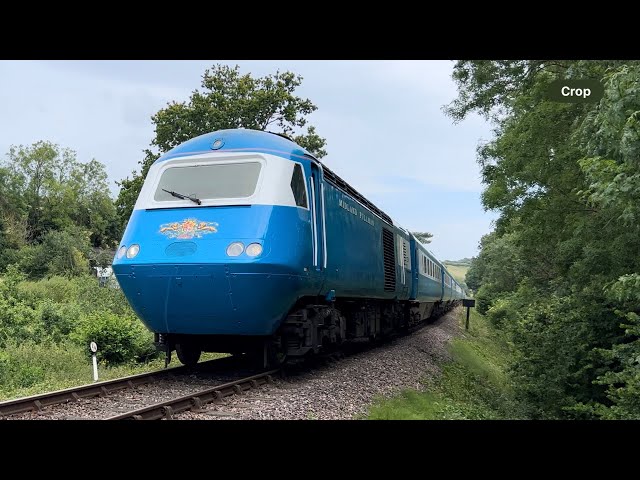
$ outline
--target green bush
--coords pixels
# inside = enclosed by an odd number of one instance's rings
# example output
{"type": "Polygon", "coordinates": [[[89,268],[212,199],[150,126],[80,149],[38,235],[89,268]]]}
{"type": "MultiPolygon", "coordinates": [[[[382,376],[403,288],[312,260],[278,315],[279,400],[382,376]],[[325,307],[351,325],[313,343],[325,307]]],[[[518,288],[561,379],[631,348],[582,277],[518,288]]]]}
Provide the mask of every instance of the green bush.
{"type": "Polygon", "coordinates": [[[49,300],[56,303],[77,302],[79,285],[83,284],[85,285],[89,284],[89,277],[82,277],[75,279],[70,279],[60,276],[53,276],[49,278],[36,281],[24,281],[17,285],[16,293],[21,299],[35,308],[40,303],[45,300],[49,300]]]}
{"type": "Polygon", "coordinates": [[[507,294],[502,298],[496,299],[491,307],[486,310],[486,316],[493,326],[499,329],[504,328],[506,322],[514,318],[516,313],[508,295],[507,294]]]}
{"type": "Polygon", "coordinates": [[[92,278],[78,278],[73,280],[76,284],[76,298],[73,300],[86,312],[96,312],[107,311],[122,316],[135,316],[128,302],[120,289],[99,287],[99,283],[97,277],[92,278]]]}
{"type": "Polygon", "coordinates": [[[98,344],[98,358],[108,364],[119,364],[134,361],[146,361],[154,357],[158,354],[153,344],[153,336],[135,316],[122,316],[106,312],[92,313],[85,317],[74,338],[82,345],[87,347],[92,340],[98,344]]]}
{"type": "Polygon", "coordinates": [[[487,283],[482,285],[475,295],[476,303],[476,307],[479,314],[486,315],[488,311],[492,306],[494,302],[499,296],[501,292],[496,292],[494,287],[489,283],[487,283]]]}
{"type": "Polygon", "coordinates": [[[67,278],[60,276],[55,276],[37,281],[23,281],[16,283],[13,295],[34,308],[44,301],[48,300],[58,303],[76,304],[84,314],[99,311],[108,311],[121,315],[134,315],[126,299],[120,289],[99,287],[99,283],[97,277],[89,275],[84,275],[72,278],[67,278]]]}
{"type": "Polygon", "coordinates": [[[44,329],[49,338],[55,342],[61,342],[78,326],[81,315],[81,310],[76,304],[63,304],[55,303],[49,300],[45,300],[38,307],[37,313],[44,329]]]}
{"type": "Polygon", "coordinates": [[[41,365],[34,365],[32,362],[24,362],[17,358],[12,356],[6,351],[0,351],[0,383],[4,389],[27,388],[43,381],[45,377],[45,372],[41,365]]]}
{"type": "Polygon", "coordinates": [[[0,347],[5,346],[8,341],[12,340],[20,342],[28,340],[41,341],[43,333],[42,328],[38,321],[36,311],[24,303],[13,298],[9,297],[0,296],[0,347]]]}
{"type": "Polygon", "coordinates": [[[18,253],[20,270],[33,279],[57,275],[68,277],[86,275],[89,271],[89,264],[87,257],[90,253],[90,246],[87,231],[77,227],[68,227],[60,231],[51,231],[42,236],[42,243],[23,246],[18,253]]]}

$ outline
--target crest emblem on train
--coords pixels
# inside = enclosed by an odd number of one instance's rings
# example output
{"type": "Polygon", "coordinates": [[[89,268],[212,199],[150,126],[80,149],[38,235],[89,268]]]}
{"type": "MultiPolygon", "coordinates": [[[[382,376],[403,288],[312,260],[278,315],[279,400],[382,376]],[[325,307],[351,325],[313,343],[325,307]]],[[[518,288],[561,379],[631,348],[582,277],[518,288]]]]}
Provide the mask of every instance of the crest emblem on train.
{"type": "Polygon", "coordinates": [[[160,227],[159,233],[165,235],[169,238],[188,239],[197,238],[201,238],[203,235],[217,232],[218,223],[201,221],[194,218],[189,218],[181,221],[162,224],[160,227]]]}

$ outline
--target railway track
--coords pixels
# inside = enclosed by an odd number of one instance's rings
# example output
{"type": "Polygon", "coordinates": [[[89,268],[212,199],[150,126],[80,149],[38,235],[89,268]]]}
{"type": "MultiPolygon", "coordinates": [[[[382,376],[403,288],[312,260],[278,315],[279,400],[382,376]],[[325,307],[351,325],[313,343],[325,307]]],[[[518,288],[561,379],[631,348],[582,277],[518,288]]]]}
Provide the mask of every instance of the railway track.
{"type": "MultiPolygon", "coordinates": [[[[133,410],[106,418],[106,420],[150,420],[173,419],[176,415],[188,411],[196,413],[201,412],[206,404],[221,401],[226,397],[234,395],[240,395],[253,388],[272,383],[274,375],[279,374],[286,376],[286,372],[295,374],[305,370],[315,369],[320,365],[337,362],[349,354],[342,352],[334,352],[317,356],[302,362],[291,364],[284,368],[276,369],[264,372],[244,378],[221,384],[190,394],[160,402],[150,406],[133,410]]],[[[373,345],[355,345],[351,354],[371,349],[373,345]]]]}
{"type": "Polygon", "coordinates": [[[5,418],[29,412],[40,412],[53,406],[77,402],[83,399],[89,399],[98,397],[103,398],[117,392],[156,383],[163,379],[173,376],[180,376],[201,373],[213,373],[230,369],[239,365],[239,359],[235,357],[225,357],[220,359],[216,359],[203,362],[194,367],[179,366],[120,378],[46,393],[0,402],[0,418],[5,418]]]}
{"type": "Polygon", "coordinates": [[[201,411],[203,406],[208,403],[221,400],[225,397],[236,394],[241,394],[245,391],[269,383],[273,383],[273,375],[279,372],[279,369],[266,372],[212,387],[192,394],[164,401],[153,405],[110,417],[106,420],[148,420],[171,419],[177,414],[186,411],[191,410],[196,412],[201,411]]]}
{"type": "MultiPolygon", "coordinates": [[[[0,402],[0,419],[32,412],[43,413],[42,417],[57,418],[100,418],[108,420],[146,420],[169,419],[185,411],[200,412],[207,403],[219,402],[226,397],[246,391],[272,382],[275,374],[279,372],[299,373],[309,368],[314,369],[318,364],[333,363],[345,357],[371,348],[375,348],[375,344],[355,344],[345,351],[324,354],[302,362],[288,365],[286,370],[278,369],[256,374],[252,371],[252,375],[241,378],[231,378],[230,372],[241,372],[245,366],[241,357],[228,357],[199,363],[196,367],[180,366],[52,392],[0,402]],[[135,401],[135,408],[125,404],[101,412],[99,405],[86,409],[95,411],[89,416],[46,415],[46,409],[58,405],[80,403],[82,399],[109,398],[111,394],[126,390],[133,390],[149,384],[157,384],[160,389],[165,388],[161,380],[170,377],[184,377],[205,372],[209,374],[227,370],[223,377],[196,382],[189,386],[188,393],[178,390],[183,394],[171,397],[160,401],[152,395],[135,401]],[[194,391],[195,387],[207,387],[194,391]]],[[[427,324],[421,324],[410,329],[410,334],[419,330],[427,324]]]]}

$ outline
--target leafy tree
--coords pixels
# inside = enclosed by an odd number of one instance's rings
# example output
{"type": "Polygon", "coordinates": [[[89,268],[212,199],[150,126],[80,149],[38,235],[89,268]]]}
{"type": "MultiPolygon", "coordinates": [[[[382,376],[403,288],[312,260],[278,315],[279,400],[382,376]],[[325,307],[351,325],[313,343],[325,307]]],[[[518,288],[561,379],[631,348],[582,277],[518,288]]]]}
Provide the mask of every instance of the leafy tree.
{"type": "Polygon", "coordinates": [[[510,233],[499,237],[495,231],[483,236],[480,243],[481,253],[473,262],[466,275],[467,286],[475,291],[478,302],[478,311],[484,314],[501,293],[514,292],[518,287],[518,283],[521,278],[521,273],[523,266],[516,245],[516,233],[510,233]]]}
{"type": "Polygon", "coordinates": [[[482,239],[482,251],[474,261],[466,279],[477,292],[478,306],[511,337],[515,358],[511,371],[519,392],[533,407],[530,415],[541,418],[573,417],[640,418],[638,403],[633,400],[640,386],[635,361],[637,357],[637,315],[640,311],[640,301],[634,296],[635,280],[640,271],[640,234],[639,230],[640,178],[638,171],[640,101],[638,91],[640,72],[638,62],[533,60],[527,61],[457,61],[453,75],[459,86],[459,96],[445,109],[457,121],[476,111],[494,122],[495,139],[477,150],[485,188],[481,197],[485,207],[500,212],[495,231],[482,239]],[[598,103],[562,103],[550,101],[547,94],[549,83],[559,78],[593,78],[605,83],[605,97],[598,103]]]}
{"type": "Polygon", "coordinates": [[[56,275],[69,277],[89,274],[89,264],[87,258],[90,254],[89,232],[78,227],[72,226],[60,231],[49,231],[43,237],[41,243],[25,246],[19,251],[19,265],[22,271],[32,278],[40,278],[44,276],[52,276],[56,275]]]}
{"type": "MultiPolygon", "coordinates": [[[[5,223],[4,219],[0,216],[0,252],[3,252],[8,249],[8,242],[5,223]]],[[[0,269],[2,269],[2,267],[6,267],[6,265],[4,265],[0,264],[0,269]]]]}
{"type": "Polygon", "coordinates": [[[412,232],[413,235],[422,243],[426,245],[427,244],[431,243],[431,240],[433,236],[433,234],[429,232],[412,232]]]}
{"type": "Polygon", "coordinates": [[[88,229],[91,233],[92,244],[96,246],[106,246],[119,239],[118,223],[115,207],[109,195],[105,166],[94,159],[86,163],[79,162],[74,151],[46,141],[39,141],[30,146],[12,146],[9,151],[4,166],[0,168],[0,185],[3,191],[0,208],[5,226],[9,225],[16,248],[23,244],[39,243],[48,232],[77,226],[88,229]]]}
{"type": "Polygon", "coordinates": [[[26,218],[27,205],[24,197],[21,193],[21,182],[19,177],[9,168],[0,166],[0,271],[5,270],[6,266],[13,262],[12,253],[26,243],[27,239],[26,218]]]}
{"type": "Polygon", "coordinates": [[[18,190],[22,195],[26,204],[27,226],[27,240],[32,241],[38,239],[56,223],[51,217],[51,208],[55,207],[48,201],[53,197],[57,196],[62,188],[61,182],[67,178],[71,165],[76,162],[72,150],[62,148],[49,142],[39,141],[28,147],[20,146],[12,146],[9,151],[7,164],[13,178],[13,183],[18,185],[18,190]]]}
{"type": "Polygon", "coordinates": [[[123,227],[128,220],[149,168],[159,156],[185,141],[197,136],[220,129],[243,128],[261,130],[274,130],[288,136],[319,158],[324,157],[326,141],[317,134],[313,126],[308,126],[306,134],[295,135],[295,130],[307,126],[307,116],[318,108],[309,100],[297,96],[293,93],[301,85],[302,77],[291,72],[278,72],[261,77],[252,77],[250,73],[242,75],[238,66],[215,65],[204,73],[201,85],[202,91],[194,90],[188,102],[171,102],[152,117],[156,135],[150,145],[157,153],[149,149],[145,150],[140,173],[132,172],[132,179],[127,178],[118,183],[121,189],[116,204],[123,227]]]}

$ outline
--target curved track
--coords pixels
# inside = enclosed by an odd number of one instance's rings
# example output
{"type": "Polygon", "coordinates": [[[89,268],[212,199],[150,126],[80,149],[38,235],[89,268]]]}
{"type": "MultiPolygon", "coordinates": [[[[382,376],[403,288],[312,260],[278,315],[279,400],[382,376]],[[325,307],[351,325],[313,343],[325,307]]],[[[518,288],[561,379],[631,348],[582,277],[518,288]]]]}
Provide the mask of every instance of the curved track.
{"type": "MultiPolygon", "coordinates": [[[[26,397],[0,402],[0,418],[29,415],[31,413],[43,413],[57,407],[64,408],[64,404],[79,403],[83,400],[97,398],[103,399],[111,396],[115,393],[155,384],[158,384],[167,379],[185,377],[191,375],[224,374],[228,372],[242,368],[242,359],[235,357],[225,357],[199,363],[196,367],[179,366],[120,378],[26,397]]],[[[223,379],[230,380],[229,375],[225,375],[223,379]]]]}
{"type": "MultiPolygon", "coordinates": [[[[52,392],[0,402],[0,418],[47,419],[105,419],[110,420],[133,419],[171,419],[175,415],[188,411],[199,412],[206,403],[219,402],[224,398],[272,382],[272,375],[280,371],[293,373],[301,367],[305,370],[318,362],[333,362],[339,358],[375,347],[376,343],[354,344],[342,351],[318,355],[299,363],[286,365],[286,370],[278,369],[256,374],[256,370],[247,366],[247,358],[243,356],[229,357],[202,362],[194,367],[180,366],[52,392]]],[[[409,329],[405,334],[410,334],[426,326],[425,321],[409,329]]]]}

